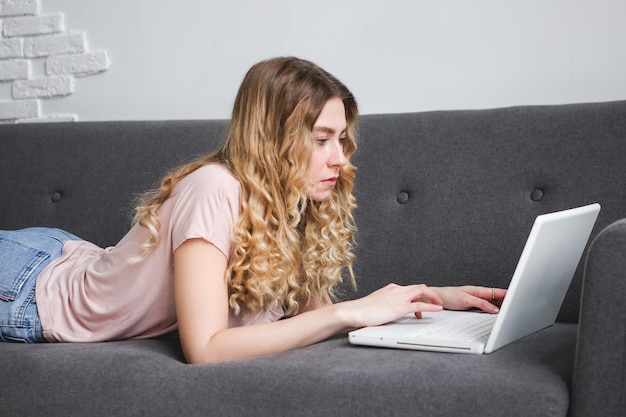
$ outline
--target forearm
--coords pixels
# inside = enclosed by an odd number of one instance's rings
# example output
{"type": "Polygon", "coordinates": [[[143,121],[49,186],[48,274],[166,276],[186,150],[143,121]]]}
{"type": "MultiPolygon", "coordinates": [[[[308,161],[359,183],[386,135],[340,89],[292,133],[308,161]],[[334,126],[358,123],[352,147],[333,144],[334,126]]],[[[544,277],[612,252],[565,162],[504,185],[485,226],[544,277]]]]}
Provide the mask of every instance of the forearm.
{"type": "Polygon", "coordinates": [[[189,363],[201,363],[222,361],[246,358],[272,354],[309,345],[323,340],[342,330],[383,324],[397,319],[409,313],[419,314],[424,311],[442,311],[441,299],[424,285],[402,286],[391,284],[363,298],[319,307],[302,313],[288,319],[266,324],[218,330],[205,342],[197,345],[197,349],[193,349],[194,354],[186,353],[189,363]]]}
{"type": "Polygon", "coordinates": [[[273,354],[313,344],[324,340],[338,332],[350,328],[341,304],[329,305],[302,313],[290,318],[273,322],[255,325],[224,329],[213,334],[201,350],[187,358],[189,363],[203,363],[218,362],[256,357],[273,354]]]}
{"type": "Polygon", "coordinates": [[[344,329],[382,324],[396,319],[406,314],[424,311],[440,311],[442,303],[440,297],[423,285],[402,287],[392,284],[361,299],[332,304],[324,297],[312,299],[295,317],[275,322],[227,329],[229,315],[228,288],[224,276],[227,266],[226,258],[215,246],[201,239],[190,239],[181,245],[174,254],[175,286],[175,301],[181,344],[185,357],[189,363],[203,363],[224,361],[268,355],[317,343],[344,329]]]}

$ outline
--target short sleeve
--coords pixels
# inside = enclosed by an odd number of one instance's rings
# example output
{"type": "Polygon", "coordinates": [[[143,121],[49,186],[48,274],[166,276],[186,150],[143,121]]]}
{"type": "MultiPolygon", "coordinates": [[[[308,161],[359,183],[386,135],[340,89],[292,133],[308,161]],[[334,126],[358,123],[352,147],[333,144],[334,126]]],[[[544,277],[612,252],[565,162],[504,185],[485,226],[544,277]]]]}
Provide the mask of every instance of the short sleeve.
{"type": "Polygon", "coordinates": [[[226,168],[219,165],[208,165],[191,173],[177,184],[170,198],[172,206],[170,218],[170,234],[173,252],[188,239],[201,238],[215,245],[228,259],[230,255],[232,238],[232,228],[239,215],[241,187],[239,183],[226,168]]]}

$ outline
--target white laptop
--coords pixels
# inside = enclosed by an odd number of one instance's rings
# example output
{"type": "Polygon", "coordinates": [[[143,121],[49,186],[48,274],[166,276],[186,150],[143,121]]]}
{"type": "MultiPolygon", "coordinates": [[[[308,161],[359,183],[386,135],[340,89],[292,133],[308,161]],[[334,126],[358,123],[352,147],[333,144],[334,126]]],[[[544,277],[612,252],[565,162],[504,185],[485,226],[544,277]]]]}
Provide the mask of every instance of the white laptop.
{"type": "Polygon", "coordinates": [[[525,336],[552,325],[555,321],[592,230],[600,209],[600,204],[591,204],[586,206],[537,216],[518,263],[499,313],[491,314],[475,311],[445,311],[433,313],[424,312],[420,320],[411,315],[384,325],[364,328],[349,332],[348,337],[351,344],[407,349],[480,354],[492,352],[525,336]]]}

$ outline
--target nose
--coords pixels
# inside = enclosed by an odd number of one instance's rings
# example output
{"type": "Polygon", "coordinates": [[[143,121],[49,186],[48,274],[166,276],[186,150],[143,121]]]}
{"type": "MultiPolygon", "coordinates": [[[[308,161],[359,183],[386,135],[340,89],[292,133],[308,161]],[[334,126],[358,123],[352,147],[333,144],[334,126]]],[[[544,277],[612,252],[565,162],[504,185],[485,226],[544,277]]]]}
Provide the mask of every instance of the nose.
{"type": "Polygon", "coordinates": [[[347,163],[347,159],[345,155],[342,143],[339,141],[335,141],[329,156],[329,165],[332,167],[336,167],[341,168],[347,163]]]}

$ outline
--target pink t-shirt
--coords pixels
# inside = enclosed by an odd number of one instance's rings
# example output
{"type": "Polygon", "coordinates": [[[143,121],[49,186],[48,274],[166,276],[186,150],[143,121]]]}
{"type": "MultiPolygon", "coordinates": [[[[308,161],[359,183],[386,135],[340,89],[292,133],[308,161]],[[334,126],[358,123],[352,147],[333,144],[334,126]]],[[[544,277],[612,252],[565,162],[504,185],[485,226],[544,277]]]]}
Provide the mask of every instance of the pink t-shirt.
{"type": "MultiPolygon", "coordinates": [[[[163,203],[158,212],[160,223],[160,243],[150,255],[137,264],[128,261],[140,254],[140,244],[146,241],[149,232],[136,224],[116,246],[104,249],[85,241],[69,241],[64,245],[62,256],[49,265],[39,276],[36,288],[36,298],[45,338],[50,341],[67,342],[85,342],[154,337],[177,329],[174,298],[173,253],[185,241],[192,238],[201,238],[213,244],[229,258],[231,251],[231,228],[239,215],[240,205],[240,184],[225,167],[218,165],[207,165],[190,174],[178,183],[169,199],[163,203]]],[[[282,308],[278,305],[273,309],[262,313],[250,320],[244,321],[230,312],[229,327],[279,320],[282,315],[282,308]]]]}

